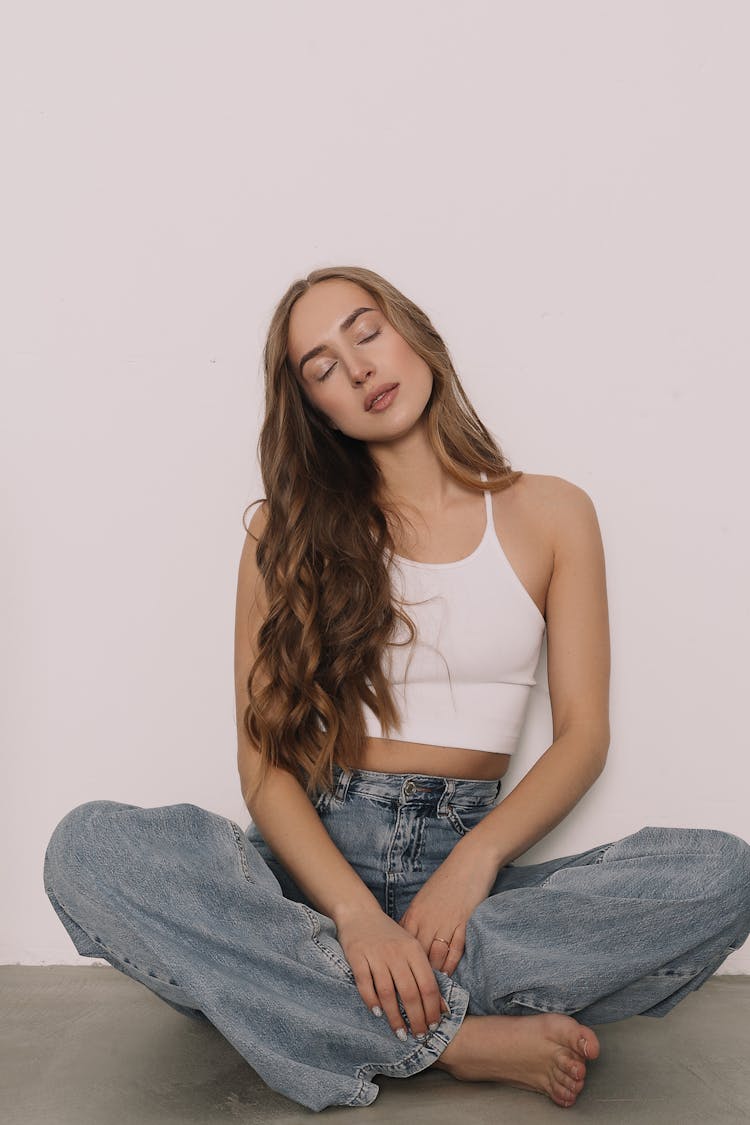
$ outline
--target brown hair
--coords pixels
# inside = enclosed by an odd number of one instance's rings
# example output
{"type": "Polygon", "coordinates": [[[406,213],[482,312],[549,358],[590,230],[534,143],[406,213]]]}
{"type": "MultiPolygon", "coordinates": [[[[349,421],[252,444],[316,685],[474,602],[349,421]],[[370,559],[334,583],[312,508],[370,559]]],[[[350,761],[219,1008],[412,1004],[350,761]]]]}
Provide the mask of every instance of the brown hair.
{"type": "Polygon", "coordinates": [[[401,514],[384,499],[385,482],[365,443],[330,427],[321,412],[306,398],[287,354],[290,311],[298,298],[316,283],[332,278],[347,279],[365,289],[397,332],[431,368],[434,384],[425,410],[428,440],[443,468],[462,485],[495,491],[511,486],[523,473],[513,469],[471,405],[452,364],[448,349],[426,314],[379,274],[361,267],[321,267],[291,284],[273,312],[264,349],[265,413],[257,447],[266,500],[267,524],[257,541],[256,560],[265,585],[269,611],[258,632],[256,656],[247,680],[248,701],[242,723],[262,758],[253,795],[259,790],[271,764],[294,774],[311,798],[333,785],[333,763],[356,769],[367,738],[362,701],[376,713],[386,737],[401,725],[381,659],[401,619],[412,642],[417,634],[413,622],[394,600],[387,566],[396,547],[389,525],[401,526],[401,514]],[[254,691],[254,678],[262,671],[265,686],[254,691]],[[488,473],[486,485],[478,476],[481,469],[488,473]]]}

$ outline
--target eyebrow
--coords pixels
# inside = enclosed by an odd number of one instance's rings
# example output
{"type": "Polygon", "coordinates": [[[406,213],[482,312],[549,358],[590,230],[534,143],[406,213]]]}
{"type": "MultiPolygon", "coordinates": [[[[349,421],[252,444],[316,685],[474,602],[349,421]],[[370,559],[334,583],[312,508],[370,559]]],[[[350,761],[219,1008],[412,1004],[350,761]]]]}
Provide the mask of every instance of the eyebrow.
{"type": "MultiPolygon", "coordinates": [[[[345,331],[349,329],[357,318],[363,313],[367,311],[378,311],[368,306],[357,307],[338,326],[341,331],[345,331]]],[[[325,345],[320,344],[313,348],[304,354],[300,361],[298,369],[300,376],[302,375],[302,370],[305,363],[325,350],[325,345]]]]}

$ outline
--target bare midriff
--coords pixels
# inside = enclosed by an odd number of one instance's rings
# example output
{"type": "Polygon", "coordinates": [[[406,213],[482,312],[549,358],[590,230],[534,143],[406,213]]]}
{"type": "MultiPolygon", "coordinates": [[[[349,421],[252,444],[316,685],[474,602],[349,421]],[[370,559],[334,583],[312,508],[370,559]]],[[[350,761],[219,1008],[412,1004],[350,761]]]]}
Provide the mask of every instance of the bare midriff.
{"type": "Polygon", "coordinates": [[[498,779],[504,775],[510,762],[510,755],[469,749],[438,746],[370,736],[367,740],[359,769],[391,773],[417,774],[479,780],[498,779]]]}

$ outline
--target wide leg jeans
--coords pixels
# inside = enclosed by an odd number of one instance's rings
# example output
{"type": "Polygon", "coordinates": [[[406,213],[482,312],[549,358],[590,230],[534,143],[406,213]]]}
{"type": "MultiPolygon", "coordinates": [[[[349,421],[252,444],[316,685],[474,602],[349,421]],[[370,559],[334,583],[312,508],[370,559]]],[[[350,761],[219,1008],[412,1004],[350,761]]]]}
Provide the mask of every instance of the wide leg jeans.
{"type": "MultiPolygon", "coordinates": [[[[146,808],[106,799],[81,804],[66,814],[52,833],[44,860],[44,886],[51,903],[81,956],[102,958],[184,1014],[214,1024],[270,1088],[317,1112],[330,1105],[367,1106],[379,1095],[375,1075],[406,1078],[432,1065],[455,1035],[465,1016],[563,1012],[591,1025],[636,1015],[663,1016],[707,979],[750,933],[750,846],[739,837],[714,829],[648,827],[581,853],[534,864],[511,864],[501,869],[489,894],[467,921],[465,953],[452,976],[434,971],[450,1010],[425,1040],[398,1040],[384,1017],[375,1017],[362,1001],[332,920],[314,907],[279,863],[253,823],[245,830],[225,817],[188,803],[146,808]]],[[[499,803],[501,782],[335,768],[335,786],[315,806],[330,836],[391,917],[398,920],[417,891],[459,840],[499,803]]]]}

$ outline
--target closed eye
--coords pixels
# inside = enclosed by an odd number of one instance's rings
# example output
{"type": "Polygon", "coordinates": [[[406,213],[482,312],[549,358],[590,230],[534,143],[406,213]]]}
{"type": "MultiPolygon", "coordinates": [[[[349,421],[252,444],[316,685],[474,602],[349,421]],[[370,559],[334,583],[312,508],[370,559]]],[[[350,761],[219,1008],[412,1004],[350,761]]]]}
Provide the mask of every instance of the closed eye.
{"type": "MultiPolygon", "coordinates": [[[[336,364],[334,362],[321,377],[315,380],[317,383],[321,383],[329,376],[336,364]]],[[[380,328],[370,335],[357,342],[359,343],[364,343],[368,342],[376,337],[380,334],[380,328]]]]}

